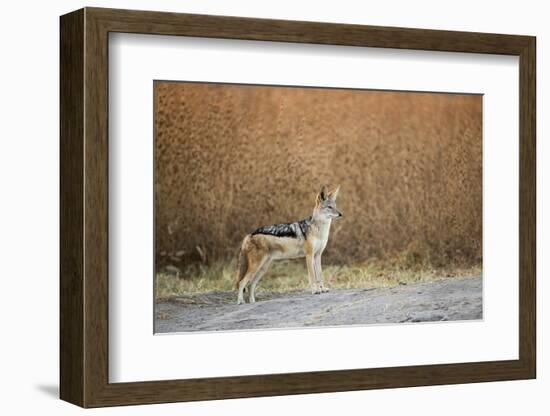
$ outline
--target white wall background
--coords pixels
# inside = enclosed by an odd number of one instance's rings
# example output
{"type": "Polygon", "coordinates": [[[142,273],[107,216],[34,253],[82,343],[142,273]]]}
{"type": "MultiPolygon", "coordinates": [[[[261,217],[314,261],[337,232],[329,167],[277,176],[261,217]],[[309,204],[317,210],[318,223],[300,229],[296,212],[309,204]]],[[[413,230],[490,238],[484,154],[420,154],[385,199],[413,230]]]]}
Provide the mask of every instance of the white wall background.
{"type": "Polygon", "coordinates": [[[543,122],[546,102],[550,97],[549,85],[544,73],[550,70],[544,66],[550,51],[550,33],[545,2],[530,1],[477,1],[463,0],[459,2],[415,1],[358,2],[353,0],[302,2],[291,0],[265,2],[238,0],[222,2],[213,0],[171,1],[166,0],[82,1],[56,0],[45,2],[20,1],[4,3],[0,19],[2,61],[0,65],[0,187],[2,199],[0,206],[0,275],[2,279],[0,365],[0,408],[3,414],[24,414],[38,411],[45,414],[68,415],[84,411],[58,400],[58,161],[59,15],[84,6],[96,6],[302,20],[537,35],[538,45],[538,214],[538,301],[539,359],[537,380],[345,393],[296,396],[90,410],[87,414],[241,414],[275,415],[314,412],[319,415],[352,414],[463,415],[467,414],[542,415],[548,412],[547,392],[550,387],[550,361],[546,359],[544,348],[548,343],[548,329],[543,331],[548,309],[543,303],[550,300],[549,286],[544,283],[544,258],[543,244],[550,236],[550,228],[541,215],[550,203],[547,192],[542,192],[550,171],[542,165],[550,163],[550,147],[544,141],[543,122]]]}

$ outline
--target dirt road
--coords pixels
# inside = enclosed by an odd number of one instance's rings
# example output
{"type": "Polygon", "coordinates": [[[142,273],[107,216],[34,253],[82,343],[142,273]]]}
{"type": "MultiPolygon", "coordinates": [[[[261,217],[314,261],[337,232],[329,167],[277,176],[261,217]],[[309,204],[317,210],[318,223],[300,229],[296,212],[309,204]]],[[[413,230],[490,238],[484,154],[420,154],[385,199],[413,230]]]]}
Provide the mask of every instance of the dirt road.
{"type": "Polygon", "coordinates": [[[155,318],[155,333],[273,328],[392,323],[482,319],[482,280],[480,276],[464,278],[447,278],[428,283],[401,285],[392,288],[370,289],[333,289],[328,293],[315,295],[305,292],[297,292],[282,294],[257,291],[255,304],[236,305],[236,293],[216,292],[195,295],[180,296],[156,303],[155,318]]]}

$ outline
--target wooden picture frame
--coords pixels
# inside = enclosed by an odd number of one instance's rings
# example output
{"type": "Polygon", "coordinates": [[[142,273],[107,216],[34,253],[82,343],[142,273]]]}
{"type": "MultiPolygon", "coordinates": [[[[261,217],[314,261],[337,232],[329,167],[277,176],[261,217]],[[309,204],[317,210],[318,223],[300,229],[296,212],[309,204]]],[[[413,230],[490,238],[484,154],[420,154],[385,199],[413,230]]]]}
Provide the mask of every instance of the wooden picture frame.
{"type": "Polygon", "coordinates": [[[536,250],[535,105],[536,42],[534,37],[524,36],[321,23],[92,8],[86,8],[62,16],[60,20],[60,133],[61,137],[60,294],[60,395],[62,399],[83,407],[91,407],[344,391],[536,378],[536,324],[535,254],[536,250]],[[519,56],[520,76],[520,137],[519,304],[519,359],[515,360],[348,370],[124,383],[109,383],[108,372],[108,67],[108,35],[115,32],[355,46],[511,55],[519,56]]]}

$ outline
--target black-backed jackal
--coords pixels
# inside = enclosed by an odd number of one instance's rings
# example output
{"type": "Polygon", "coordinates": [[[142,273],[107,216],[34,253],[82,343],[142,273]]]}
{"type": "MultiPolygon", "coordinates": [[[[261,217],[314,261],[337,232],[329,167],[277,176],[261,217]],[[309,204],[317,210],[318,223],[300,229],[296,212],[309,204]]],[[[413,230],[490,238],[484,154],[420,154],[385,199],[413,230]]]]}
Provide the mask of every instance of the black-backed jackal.
{"type": "Polygon", "coordinates": [[[339,186],[328,193],[324,186],[317,196],[312,216],[297,222],[260,227],[243,239],[239,256],[236,284],[238,291],[238,304],[244,303],[244,290],[248,288],[250,304],[255,302],[255,288],[273,260],[300,258],[306,257],[309,282],[312,293],[316,294],[329,291],[323,284],[321,264],[321,256],[327,244],[332,219],[342,217],[341,213],[336,209],[336,200],[339,190],[339,186]]]}

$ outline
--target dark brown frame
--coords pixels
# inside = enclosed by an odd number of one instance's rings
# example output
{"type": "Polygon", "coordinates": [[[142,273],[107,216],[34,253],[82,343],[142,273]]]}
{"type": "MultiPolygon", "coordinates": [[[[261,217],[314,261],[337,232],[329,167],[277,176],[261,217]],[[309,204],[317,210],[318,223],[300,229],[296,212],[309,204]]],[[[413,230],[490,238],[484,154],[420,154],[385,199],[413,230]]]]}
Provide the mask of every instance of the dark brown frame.
{"type": "Polygon", "coordinates": [[[536,378],[536,286],[535,268],[536,234],[535,119],[536,94],[535,85],[536,41],[535,37],[352,25],[124,10],[86,8],[62,16],[60,20],[60,62],[61,72],[60,108],[61,160],[60,271],[60,395],[63,400],[85,407],[90,407],[343,391],[385,388],[526,379],[536,378]],[[520,68],[520,179],[519,356],[518,360],[280,374],[126,383],[109,383],[108,376],[108,63],[108,32],[117,32],[357,46],[512,55],[519,56],[520,68]]]}

